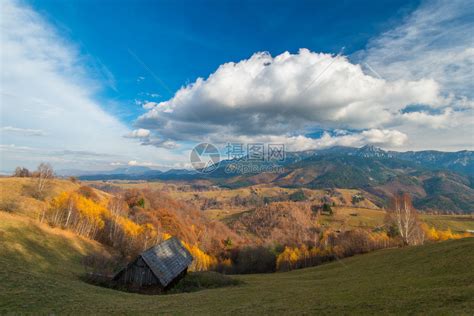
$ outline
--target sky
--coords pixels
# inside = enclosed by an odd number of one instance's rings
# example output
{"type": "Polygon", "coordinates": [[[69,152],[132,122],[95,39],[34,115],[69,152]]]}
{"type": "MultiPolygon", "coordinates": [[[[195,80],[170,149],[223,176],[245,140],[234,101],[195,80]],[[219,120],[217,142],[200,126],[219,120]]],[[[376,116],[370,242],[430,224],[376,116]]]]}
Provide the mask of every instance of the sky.
{"type": "Polygon", "coordinates": [[[189,1],[69,0],[16,1],[6,0],[0,3],[1,117],[0,128],[1,172],[9,172],[17,166],[32,168],[45,160],[57,169],[104,170],[129,166],[145,166],[162,169],[189,167],[189,153],[194,145],[206,141],[221,147],[228,143],[283,143],[289,151],[325,148],[338,145],[357,147],[371,145],[398,151],[431,149],[449,151],[474,149],[474,68],[474,1],[462,1],[189,1]]]}

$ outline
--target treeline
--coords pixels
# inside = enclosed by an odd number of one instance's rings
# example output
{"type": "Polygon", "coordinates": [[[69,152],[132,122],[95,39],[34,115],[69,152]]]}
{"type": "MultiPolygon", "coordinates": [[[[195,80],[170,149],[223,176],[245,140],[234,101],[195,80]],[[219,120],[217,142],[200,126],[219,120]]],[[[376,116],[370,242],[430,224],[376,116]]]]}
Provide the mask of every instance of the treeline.
{"type": "MultiPolygon", "coordinates": [[[[214,269],[218,272],[232,274],[267,273],[289,271],[291,270],[315,266],[328,262],[352,256],[358,254],[363,254],[380,249],[403,246],[403,242],[399,235],[390,237],[387,231],[371,231],[363,229],[355,229],[341,233],[329,230],[325,231],[319,241],[316,245],[286,246],[277,245],[275,246],[256,246],[252,247],[236,248],[229,251],[220,259],[214,269]]],[[[453,233],[449,230],[444,231],[423,225],[426,235],[426,240],[435,242],[450,239],[457,239],[471,236],[469,234],[457,234],[453,233]]]]}
{"type": "Polygon", "coordinates": [[[454,233],[449,230],[438,230],[419,221],[417,211],[413,208],[409,195],[403,194],[393,198],[385,220],[385,225],[371,230],[361,228],[339,231],[323,228],[318,225],[317,218],[321,208],[310,207],[304,203],[299,204],[277,203],[256,209],[252,212],[242,215],[238,222],[234,223],[235,229],[242,228],[242,232],[250,232],[260,238],[260,242],[266,243],[268,246],[248,247],[240,249],[233,249],[223,255],[222,263],[217,267],[218,271],[228,273],[255,273],[285,271],[318,265],[322,263],[384,248],[423,244],[427,241],[438,241],[468,237],[470,233],[458,234],[454,233]]]}
{"type": "Polygon", "coordinates": [[[230,208],[236,207],[238,208],[261,207],[276,202],[293,202],[306,201],[308,199],[303,190],[298,190],[294,192],[290,193],[284,191],[272,196],[259,195],[254,189],[252,189],[249,196],[234,195],[227,200],[219,200],[215,197],[203,197],[198,194],[194,194],[194,203],[200,205],[201,210],[202,210],[231,207],[230,208]]]}
{"type": "Polygon", "coordinates": [[[96,240],[117,250],[121,257],[130,259],[150,247],[172,236],[176,236],[182,240],[195,259],[190,269],[194,271],[208,270],[216,266],[218,262],[217,255],[231,239],[237,246],[241,239],[228,229],[224,224],[207,220],[200,212],[189,208],[159,193],[149,190],[140,190],[134,189],[124,190],[112,197],[103,195],[99,196],[95,190],[85,185],[75,191],[62,193],[52,199],[49,207],[41,215],[41,220],[47,222],[53,226],[71,230],[80,235],[96,240]]]}
{"type": "Polygon", "coordinates": [[[291,245],[283,246],[279,243],[272,246],[262,246],[238,248],[231,249],[225,253],[216,270],[220,272],[233,274],[260,273],[267,273],[279,271],[285,271],[314,266],[333,260],[380,249],[400,245],[399,241],[392,239],[384,232],[373,232],[361,229],[356,229],[340,233],[329,230],[322,232],[318,238],[314,241],[300,245],[291,245]]]}
{"type": "Polygon", "coordinates": [[[59,227],[73,231],[78,234],[88,238],[97,240],[115,249],[124,257],[130,257],[136,255],[148,247],[160,241],[161,239],[156,228],[149,224],[140,225],[128,218],[128,206],[121,198],[114,198],[101,200],[93,190],[87,187],[82,187],[78,190],[73,192],[64,192],[53,198],[48,209],[44,211],[41,217],[41,221],[46,221],[53,226],[59,227]]]}
{"type": "Polygon", "coordinates": [[[369,252],[376,250],[399,245],[398,241],[389,237],[385,231],[377,232],[361,229],[355,229],[339,233],[329,230],[324,231],[316,247],[311,247],[304,245],[297,247],[285,247],[284,251],[277,256],[276,269],[279,271],[287,271],[295,269],[313,266],[329,261],[369,252]]]}
{"type": "MultiPolygon", "coordinates": [[[[177,236],[182,239],[184,244],[192,254],[195,260],[190,268],[193,272],[207,270],[217,265],[217,258],[206,252],[199,243],[206,238],[194,235],[198,228],[191,224],[188,232],[184,227],[183,222],[168,209],[163,206],[158,209],[153,209],[146,205],[151,203],[152,199],[138,190],[126,190],[121,197],[113,197],[107,200],[101,200],[90,187],[82,187],[74,192],[63,192],[52,200],[49,208],[42,216],[42,220],[46,221],[52,225],[71,230],[83,236],[96,240],[117,250],[121,256],[129,259],[137,255],[146,249],[168,238],[172,235],[177,236]]],[[[207,238],[213,238],[211,234],[207,238]]],[[[213,229],[211,225],[208,229],[213,229]]]]}

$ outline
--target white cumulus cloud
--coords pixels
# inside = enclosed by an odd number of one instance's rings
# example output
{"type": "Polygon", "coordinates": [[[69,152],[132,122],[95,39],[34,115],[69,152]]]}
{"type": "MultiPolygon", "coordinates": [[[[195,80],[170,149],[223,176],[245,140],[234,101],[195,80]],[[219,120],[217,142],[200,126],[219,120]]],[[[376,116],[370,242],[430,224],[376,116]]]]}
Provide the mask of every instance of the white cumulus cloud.
{"type": "Polygon", "coordinates": [[[150,132],[149,130],[140,128],[132,131],[126,134],[124,137],[129,138],[147,138],[150,136],[150,132]]]}
{"type": "MultiPolygon", "coordinates": [[[[165,139],[178,140],[203,140],[222,141],[241,136],[281,136],[298,133],[302,136],[306,128],[317,126],[322,128],[355,129],[364,130],[382,128],[393,121],[399,111],[409,104],[419,103],[440,106],[446,100],[439,95],[439,85],[431,79],[388,81],[370,76],[364,73],[359,65],[353,64],[344,57],[312,52],[302,48],[297,54],[286,53],[273,57],[266,53],[257,53],[248,59],[239,62],[223,64],[206,79],[199,78],[194,83],[179,90],[172,99],[163,102],[138,118],[136,126],[152,130],[165,139]]],[[[393,145],[401,142],[389,142],[393,145]]]]}

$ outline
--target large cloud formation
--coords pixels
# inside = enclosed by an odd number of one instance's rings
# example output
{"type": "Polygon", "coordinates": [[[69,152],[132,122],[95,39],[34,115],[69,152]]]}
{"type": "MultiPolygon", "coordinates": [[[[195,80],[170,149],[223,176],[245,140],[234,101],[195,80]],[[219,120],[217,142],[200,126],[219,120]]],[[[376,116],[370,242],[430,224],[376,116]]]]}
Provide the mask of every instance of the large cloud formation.
{"type": "MultiPolygon", "coordinates": [[[[402,145],[406,137],[402,132],[384,129],[399,116],[402,109],[409,104],[429,104],[436,107],[446,102],[439,92],[440,88],[436,82],[429,79],[388,81],[365,74],[359,65],[353,64],[345,57],[313,52],[302,48],[297,54],[286,53],[273,57],[268,53],[256,53],[248,59],[235,63],[225,63],[206,79],[199,78],[192,84],[180,89],[172,99],[158,104],[137,120],[137,126],[152,130],[162,137],[177,140],[208,140],[216,142],[222,142],[245,138],[271,139],[277,137],[290,141],[305,138],[310,145],[322,144],[303,136],[313,128],[363,130],[356,135],[349,136],[355,140],[365,139],[366,143],[374,143],[391,147],[402,145]],[[376,134],[378,137],[365,137],[369,134],[376,134]]],[[[344,138],[333,136],[330,143],[347,142],[348,136],[344,138]]]]}

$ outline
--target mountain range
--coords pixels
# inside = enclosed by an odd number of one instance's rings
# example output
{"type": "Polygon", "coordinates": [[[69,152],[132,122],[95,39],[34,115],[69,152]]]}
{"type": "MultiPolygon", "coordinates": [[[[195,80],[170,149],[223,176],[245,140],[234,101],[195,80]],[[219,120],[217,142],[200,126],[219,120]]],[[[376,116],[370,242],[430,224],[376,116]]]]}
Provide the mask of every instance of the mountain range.
{"type": "Polygon", "coordinates": [[[474,212],[474,152],[465,150],[457,152],[423,151],[410,151],[406,152],[386,151],[374,146],[366,146],[361,148],[343,147],[334,147],[322,150],[314,150],[298,152],[287,152],[284,161],[280,163],[270,162],[249,162],[244,159],[236,160],[224,160],[214,172],[205,174],[192,170],[169,170],[164,172],[143,167],[139,169],[117,169],[113,171],[79,176],[84,180],[109,180],[113,179],[130,180],[196,180],[206,179],[220,186],[233,188],[259,184],[270,184],[284,187],[331,188],[352,188],[361,189],[380,198],[381,203],[385,203],[391,195],[400,192],[411,193],[416,207],[422,209],[461,213],[474,212]],[[252,172],[240,173],[229,172],[229,165],[240,163],[253,165],[252,172]],[[277,168],[278,172],[272,172],[272,167],[277,168]]]}

